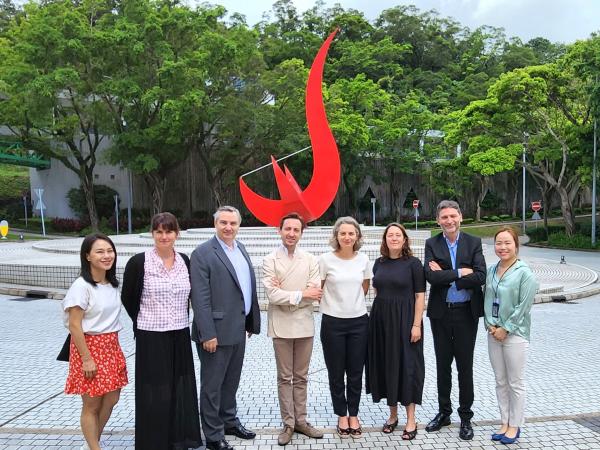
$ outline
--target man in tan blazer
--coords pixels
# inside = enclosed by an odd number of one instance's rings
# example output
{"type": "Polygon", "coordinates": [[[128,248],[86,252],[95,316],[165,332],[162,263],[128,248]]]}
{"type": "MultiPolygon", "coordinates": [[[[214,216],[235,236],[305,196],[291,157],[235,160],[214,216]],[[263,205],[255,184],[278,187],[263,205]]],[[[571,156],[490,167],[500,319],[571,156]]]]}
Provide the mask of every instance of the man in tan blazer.
{"type": "Polygon", "coordinates": [[[313,302],[320,301],[322,293],[320,286],[318,259],[313,255],[296,247],[306,226],[304,220],[295,212],[282,217],[278,231],[283,244],[263,259],[263,281],[269,302],[268,309],[268,334],[273,340],[277,370],[278,395],[284,428],[278,438],[279,445],[289,444],[294,431],[313,438],[323,438],[323,433],[309,424],[306,419],[307,388],[308,372],[313,345],[314,330],[313,313],[313,302]]]}

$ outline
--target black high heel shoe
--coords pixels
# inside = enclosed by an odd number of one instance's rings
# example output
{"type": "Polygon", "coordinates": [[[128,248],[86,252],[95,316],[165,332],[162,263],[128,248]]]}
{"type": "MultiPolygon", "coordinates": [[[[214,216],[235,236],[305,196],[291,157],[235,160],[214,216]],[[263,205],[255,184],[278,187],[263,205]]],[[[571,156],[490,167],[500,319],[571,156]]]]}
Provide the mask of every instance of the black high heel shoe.
{"type": "Polygon", "coordinates": [[[408,441],[413,440],[416,436],[418,432],[418,424],[415,424],[415,426],[414,430],[409,431],[405,429],[403,430],[402,439],[402,440],[406,440],[408,441]]]}
{"type": "Polygon", "coordinates": [[[398,425],[398,419],[397,419],[392,423],[388,423],[388,421],[386,421],[382,428],[382,432],[386,434],[391,434],[395,429],[398,425]]]}

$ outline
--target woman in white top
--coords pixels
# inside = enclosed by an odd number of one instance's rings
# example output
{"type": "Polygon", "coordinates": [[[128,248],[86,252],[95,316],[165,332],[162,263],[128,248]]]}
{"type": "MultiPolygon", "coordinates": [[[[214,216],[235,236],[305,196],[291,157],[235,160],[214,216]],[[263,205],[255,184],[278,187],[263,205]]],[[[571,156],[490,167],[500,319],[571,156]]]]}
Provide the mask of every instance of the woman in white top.
{"type": "Polygon", "coordinates": [[[119,398],[121,389],[128,383],[125,359],[118,340],[118,332],[122,327],[119,320],[121,304],[116,275],[116,252],[114,244],[106,235],[94,234],[86,237],[83,241],[80,252],[81,264],[81,276],[73,283],[62,302],[65,324],[70,332],[71,338],[68,376],[66,382],[65,393],[82,395],[81,425],[86,444],[81,449],[100,450],[99,441],[103,430],[119,398]]]}
{"type": "Polygon", "coordinates": [[[363,436],[358,414],[362,384],[362,376],[366,358],[368,334],[368,318],[365,301],[365,295],[369,288],[372,271],[368,257],[358,251],[362,244],[362,235],[359,224],[351,217],[341,217],[335,223],[330,244],[335,251],[321,255],[319,263],[323,290],[323,294],[320,308],[322,313],[321,336],[324,357],[328,372],[330,390],[334,411],[338,418],[337,431],[340,437],[350,436],[357,438],[363,436]]]}

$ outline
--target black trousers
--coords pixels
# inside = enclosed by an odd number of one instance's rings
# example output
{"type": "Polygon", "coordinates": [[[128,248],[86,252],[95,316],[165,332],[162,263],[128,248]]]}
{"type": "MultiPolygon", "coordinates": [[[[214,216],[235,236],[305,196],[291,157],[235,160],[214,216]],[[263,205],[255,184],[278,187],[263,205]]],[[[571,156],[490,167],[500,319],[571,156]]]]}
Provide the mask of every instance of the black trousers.
{"type": "Polygon", "coordinates": [[[451,368],[453,359],[456,360],[459,385],[459,403],[458,414],[462,420],[469,420],[473,417],[472,406],[474,399],[473,374],[473,358],[479,318],[473,318],[470,305],[466,305],[462,308],[448,308],[443,318],[439,319],[430,319],[436,359],[439,412],[449,415],[452,413],[451,395],[452,381],[451,368]]]}
{"type": "Polygon", "coordinates": [[[322,318],[320,335],[323,349],[324,358],[328,372],[330,391],[335,414],[339,416],[358,416],[360,399],[362,388],[362,378],[367,352],[368,330],[368,314],[355,318],[338,318],[323,314],[322,318]]]}

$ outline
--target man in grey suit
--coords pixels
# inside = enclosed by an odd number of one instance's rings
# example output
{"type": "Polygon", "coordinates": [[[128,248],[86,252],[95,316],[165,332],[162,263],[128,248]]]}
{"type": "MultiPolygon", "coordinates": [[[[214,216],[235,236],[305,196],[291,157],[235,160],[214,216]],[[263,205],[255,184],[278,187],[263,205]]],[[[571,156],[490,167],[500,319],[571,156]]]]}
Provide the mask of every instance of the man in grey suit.
{"type": "Polygon", "coordinates": [[[256,281],[251,261],[243,245],[235,239],[241,223],[241,215],[235,207],[222,206],[213,214],[216,236],[196,248],[192,253],[190,270],[194,319],[192,330],[192,337],[196,343],[201,365],[200,413],[207,449],[216,450],[233,449],[224,438],[225,433],[244,439],[254,439],[255,433],[246,429],[237,418],[236,393],[239,385],[245,350],[246,336],[260,333],[260,314],[256,290],[256,281]]]}

